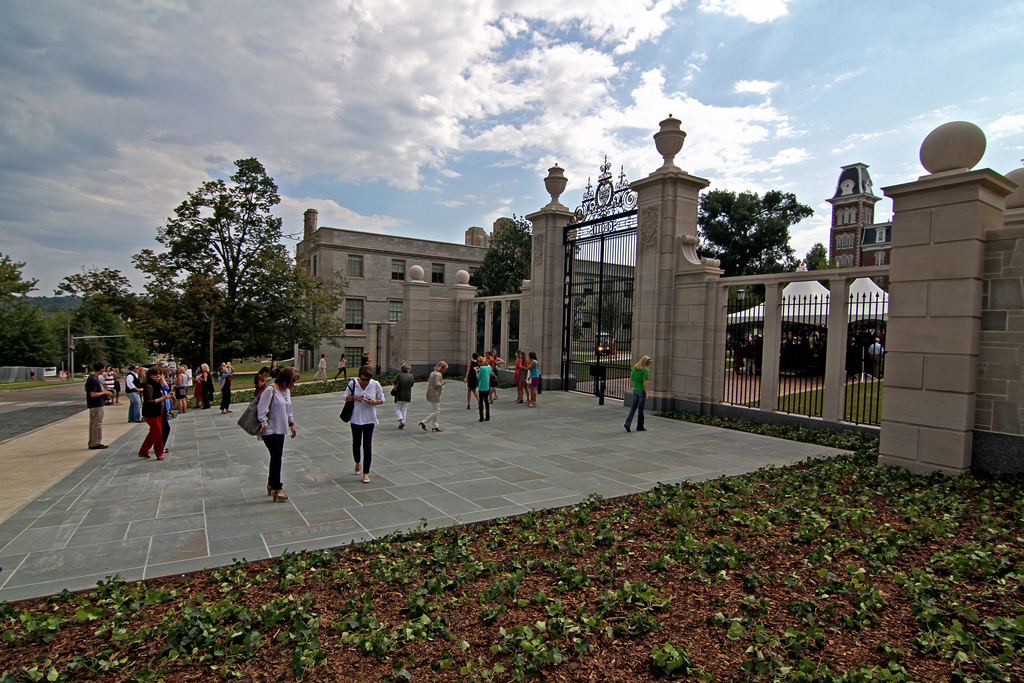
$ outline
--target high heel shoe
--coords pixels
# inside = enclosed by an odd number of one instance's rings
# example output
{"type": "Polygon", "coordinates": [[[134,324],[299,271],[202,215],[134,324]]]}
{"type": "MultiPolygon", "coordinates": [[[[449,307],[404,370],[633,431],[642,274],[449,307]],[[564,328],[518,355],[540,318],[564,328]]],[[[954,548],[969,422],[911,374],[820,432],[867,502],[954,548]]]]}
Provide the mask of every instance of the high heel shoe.
{"type": "Polygon", "coordinates": [[[285,494],[283,490],[273,490],[272,496],[274,502],[281,502],[285,501],[289,498],[287,494],[285,494]]]}
{"type": "Polygon", "coordinates": [[[267,487],[267,495],[269,496],[273,496],[274,489],[269,485],[267,487]]]}

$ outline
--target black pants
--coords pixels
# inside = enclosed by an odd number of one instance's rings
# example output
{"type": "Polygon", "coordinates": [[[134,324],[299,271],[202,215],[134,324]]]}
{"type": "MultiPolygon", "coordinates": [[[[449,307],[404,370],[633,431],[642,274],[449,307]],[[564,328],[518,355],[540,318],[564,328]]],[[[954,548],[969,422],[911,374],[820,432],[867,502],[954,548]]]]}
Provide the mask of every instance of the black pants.
{"type": "Polygon", "coordinates": [[[231,389],[230,382],[226,382],[224,387],[222,391],[222,398],[220,406],[220,410],[224,411],[228,409],[231,403],[231,389]]]}
{"type": "Polygon", "coordinates": [[[481,420],[484,420],[486,415],[486,420],[490,420],[490,413],[489,390],[480,389],[479,392],[479,415],[481,420]]]}
{"type": "Polygon", "coordinates": [[[274,490],[279,490],[283,489],[283,485],[281,481],[281,475],[283,448],[285,438],[285,434],[265,434],[262,438],[268,450],[270,457],[270,461],[268,479],[267,485],[274,490]]]}
{"type": "Polygon", "coordinates": [[[209,410],[214,394],[212,381],[203,382],[202,392],[203,408],[209,410]]]}
{"type": "Polygon", "coordinates": [[[372,461],[372,437],[375,424],[358,425],[350,422],[352,434],[352,443],[354,462],[360,464],[360,450],[362,446],[362,471],[365,476],[369,474],[372,461]]]}
{"type": "Polygon", "coordinates": [[[165,410],[163,413],[162,422],[162,440],[165,447],[170,435],[170,425],[168,415],[168,411],[165,410]]]}

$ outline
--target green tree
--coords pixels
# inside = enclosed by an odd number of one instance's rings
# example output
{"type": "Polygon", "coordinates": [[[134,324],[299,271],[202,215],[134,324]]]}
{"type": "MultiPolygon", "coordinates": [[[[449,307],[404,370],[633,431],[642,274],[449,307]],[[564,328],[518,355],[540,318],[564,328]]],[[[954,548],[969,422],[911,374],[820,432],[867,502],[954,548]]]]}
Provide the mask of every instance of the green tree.
{"type": "Polygon", "coordinates": [[[482,263],[477,272],[478,296],[493,296],[521,293],[522,280],[529,279],[531,272],[532,238],[532,223],[514,215],[512,219],[505,218],[497,220],[489,246],[482,263]]]}
{"type": "Polygon", "coordinates": [[[124,335],[124,338],[89,339],[76,341],[75,358],[76,367],[87,367],[99,359],[118,367],[145,361],[148,354],[143,303],[136,294],[132,292],[129,280],[118,269],[93,267],[63,278],[55,290],[56,295],[66,294],[78,297],[82,301],[71,320],[72,336],[91,336],[124,335]]]}
{"type": "Polygon", "coordinates": [[[701,240],[698,250],[700,256],[718,258],[726,276],[746,275],[792,271],[797,265],[793,250],[789,245],[789,227],[814,214],[811,208],[798,202],[794,194],[777,191],[766,192],[763,196],[748,192],[736,193],[724,190],[714,190],[701,196],[699,204],[698,223],[701,240]]]}
{"type": "Polygon", "coordinates": [[[814,244],[811,249],[807,253],[805,257],[806,265],[808,270],[821,270],[829,268],[828,255],[828,251],[824,244],[819,242],[814,244]]]}
{"type": "Polygon", "coordinates": [[[161,349],[173,351],[195,362],[207,359],[209,339],[210,324],[203,314],[213,319],[215,360],[260,354],[287,348],[298,339],[343,338],[345,325],[333,315],[319,315],[322,306],[333,306],[332,313],[342,306],[339,288],[323,288],[323,282],[295,264],[281,243],[281,220],[270,213],[280,201],[276,184],[257,159],[251,158],[235,161],[236,171],[227,182],[221,179],[205,182],[182,202],[157,233],[157,241],[167,249],[161,254],[147,248],[133,258],[138,268],[149,275],[146,288],[152,305],[147,313],[148,326],[161,349]],[[319,312],[315,317],[310,314],[311,306],[319,312]]]}
{"type": "Polygon", "coordinates": [[[131,283],[119,270],[111,268],[94,268],[84,270],[80,273],[64,277],[55,290],[55,295],[73,295],[84,301],[90,301],[95,307],[113,312],[126,322],[139,316],[141,306],[138,296],[131,291],[131,283]]]}
{"type": "Polygon", "coordinates": [[[22,273],[25,263],[13,261],[9,256],[0,254],[0,365],[48,366],[57,364],[61,355],[61,345],[59,339],[44,319],[40,310],[25,299],[25,295],[36,289],[37,279],[25,280],[22,273]]]}

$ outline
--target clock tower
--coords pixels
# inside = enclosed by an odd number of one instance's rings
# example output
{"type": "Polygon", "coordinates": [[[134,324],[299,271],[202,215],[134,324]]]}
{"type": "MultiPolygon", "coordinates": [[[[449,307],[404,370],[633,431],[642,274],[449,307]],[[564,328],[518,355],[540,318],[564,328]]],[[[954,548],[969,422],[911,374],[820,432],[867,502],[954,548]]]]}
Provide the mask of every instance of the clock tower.
{"type": "Polygon", "coordinates": [[[881,198],[873,194],[873,185],[867,170],[868,166],[862,162],[842,167],[835,194],[829,201],[833,207],[830,235],[829,256],[830,267],[872,265],[862,263],[862,243],[864,236],[864,228],[874,224],[874,206],[881,198]]]}

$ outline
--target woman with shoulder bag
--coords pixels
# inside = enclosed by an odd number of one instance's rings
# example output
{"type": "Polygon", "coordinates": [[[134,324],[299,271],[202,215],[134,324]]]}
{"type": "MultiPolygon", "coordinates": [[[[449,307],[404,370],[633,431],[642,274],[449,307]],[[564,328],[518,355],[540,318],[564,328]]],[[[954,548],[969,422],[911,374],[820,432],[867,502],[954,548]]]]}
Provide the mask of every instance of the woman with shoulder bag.
{"type": "Polygon", "coordinates": [[[150,458],[149,452],[151,448],[155,451],[157,460],[164,460],[163,423],[166,397],[164,395],[162,387],[162,372],[158,366],[151,366],[146,373],[146,381],[142,389],[142,401],[141,414],[150,429],[137,455],[141,458],[150,458]]]}
{"type": "Polygon", "coordinates": [[[298,377],[298,372],[293,368],[282,368],[274,379],[273,383],[260,394],[257,406],[257,418],[262,426],[258,434],[266,446],[270,457],[267,487],[267,492],[274,502],[282,502],[288,500],[288,496],[284,493],[281,478],[281,470],[285,435],[290,432],[292,438],[297,437],[297,430],[294,424],[290,392],[298,377]]]}
{"type": "Polygon", "coordinates": [[[353,456],[355,463],[355,473],[359,474],[361,468],[363,484],[371,482],[369,474],[372,462],[372,439],[374,427],[378,422],[376,415],[376,406],[384,403],[383,389],[379,383],[373,379],[373,369],[368,364],[360,367],[357,379],[349,383],[343,394],[343,401],[354,403],[350,424],[352,435],[353,456]],[[359,456],[362,449],[362,458],[359,456]]]}

